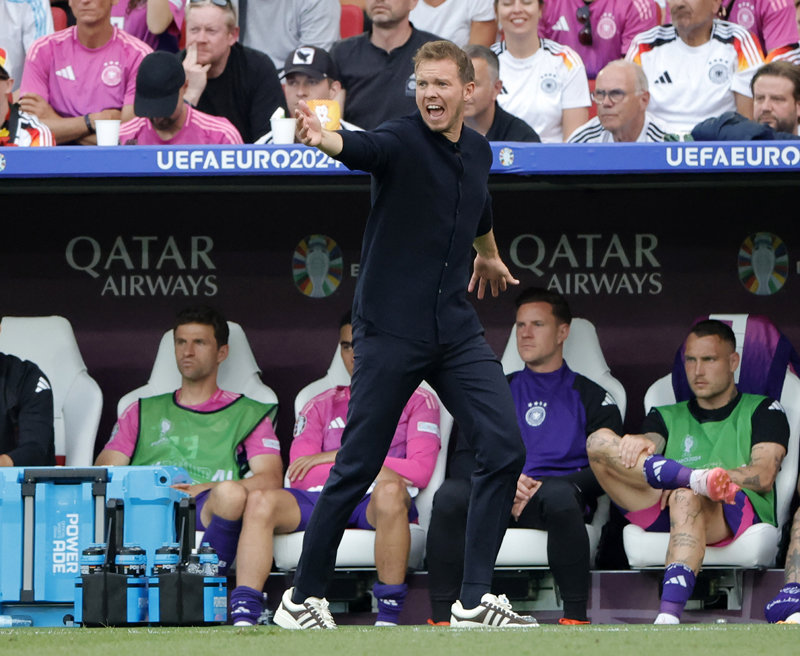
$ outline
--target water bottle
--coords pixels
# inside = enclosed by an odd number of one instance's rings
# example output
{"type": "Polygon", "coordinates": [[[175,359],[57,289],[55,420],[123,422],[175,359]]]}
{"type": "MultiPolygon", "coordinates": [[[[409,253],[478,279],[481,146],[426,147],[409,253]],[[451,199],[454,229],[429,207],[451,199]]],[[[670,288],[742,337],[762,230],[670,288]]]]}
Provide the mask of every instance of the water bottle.
{"type": "Polygon", "coordinates": [[[155,553],[153,569],[153,576],[159,576],[178,571],[180,559],[180,548],[178,543],[170,543],[158,548],[155,553]]]}
{"type": "Polygon", "coordinates": [[[95,543],[83,550],[80,562],[80,571],[81,575],[88,575],[102,572],[105,561],[106,545],[95,543]]]}
{"type": "Polygon", "coordinates": [[[219,571],[219,559],[216,550],[208,543],[204,541],[198,551],[200,570],[201,574],[208,577],[214,577],[218,575],[219,571]]]}
{"type": "Polygon", "coordinates": [[[27,615],[0,615],[0,628],[33,627],[33,619],[27,615]]]}

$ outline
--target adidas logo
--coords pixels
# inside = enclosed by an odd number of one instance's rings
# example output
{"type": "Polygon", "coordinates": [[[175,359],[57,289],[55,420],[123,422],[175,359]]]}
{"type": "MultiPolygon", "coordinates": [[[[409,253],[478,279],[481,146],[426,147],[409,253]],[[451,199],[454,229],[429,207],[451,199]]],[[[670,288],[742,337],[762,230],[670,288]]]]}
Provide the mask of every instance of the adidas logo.
{"type": "Polygon", "coordinates": [[[658,481],[661,482],[661,478],[660,473],[665,461],[666,460],[662,460],[653,464],[653,474],[658,481]]]}
{"type": "Polygon", "coordinates": [[[613,397],[610,393],[607,392],[603,401],[600,406],[615,406],[617,405],[613,397]]]}
{"type": "Polygon", "coordinates": [[[781,412],[785,414],[785,411],[781,404],[777,401],[773,401],[773,403],[769,406],[768,410],[773,410],[781,412]]]}
{"type": "Polygon", "coordinates": [[[679,586],[686,588],[687,586],[685,577],[682,575],[678,575],[667,580],[666,584],[680,585],[679,586]]]}
{"type": "Polygon", "coordinates": [[[380,601],[383,605],[387,606],[398,607],[399,605],[397,601],[397,600],[389,598],[381,598],[377,601],[380,601]]]}
{"type": "Polygon", "coordinates": [[[56,71],[55,75],[66,79],[71,81],[75,81],[76,79],[72,66],[68,65],[66,67],[56,71]]]}
{"type": "Polygon", "coordinates": [[[567,32],[570,31],[569,25],[564,15],[562,15],[558,20],[552,27],[553,31],[563,31],[567,32]]]}
{"type": "Polygon", "coordinates": [[[39,392],[52,389],[49,383],[44,377],[40,377],[36,386],[35,393],[39,393],[39,392]]]}
{"type": "Polygon", "coordinates": [[[342,429],[346,426],[344,421],[341,417],[337,417],[331,421],[328,427],[330,429],[342,429]]]}
{"type": "Polygon", "coordinates": [[[671,84],[673,83],[669,74],[668,71],[665,71],[656,79],[655,84],[671,84]]]}

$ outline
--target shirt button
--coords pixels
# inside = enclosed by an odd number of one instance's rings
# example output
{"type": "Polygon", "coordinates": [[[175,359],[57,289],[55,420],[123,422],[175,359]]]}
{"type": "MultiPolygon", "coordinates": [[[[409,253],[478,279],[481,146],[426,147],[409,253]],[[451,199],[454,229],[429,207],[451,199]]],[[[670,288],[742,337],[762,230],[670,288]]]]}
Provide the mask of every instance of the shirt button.
{"type": "Polygon", "coordinates": [[[442,292],[441,288],[440,290],[439,288],[438,293],[441,294],[442,292]]]}

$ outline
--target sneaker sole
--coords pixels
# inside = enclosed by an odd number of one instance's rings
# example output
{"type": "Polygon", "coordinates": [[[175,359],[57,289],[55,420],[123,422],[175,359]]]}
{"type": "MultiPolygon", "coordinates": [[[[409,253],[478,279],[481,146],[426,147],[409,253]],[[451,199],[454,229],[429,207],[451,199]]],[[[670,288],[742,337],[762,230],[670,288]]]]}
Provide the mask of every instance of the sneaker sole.
{"type": "Polygon", "coordinates": [[[253,627],[257,625],[255,624],[247,621],[241,620],[233,623],[234,628],[235,627],[253,627]]]}
{"type": "Polygon", "coordinates": [[[731,481],[728,472],[721,468],[714,468],[708,473],[707,482],[707,487],[708,497],[713,501],[722,501],[727,504],[734,504],[736,494],[741,488],[731,481]]]}
{"type": "MultiPolygon", "coordinates": [[[[283,609],[283,607],[279,607],[276,611],[273,617],[273,622],[282,628],[292,630],[302,630],[301,626],[289,612],[283,609]]],[[[313,628],[319,628],[318,626],[313,628]]]]}
{"type": "Polygon", "coordinates": [[[523,624],[509,623],[497,626],[486,624],[481,622],[466,620],[450,620],[450,628],[464,628],[471,629],[478,628],[501,629],[520,629],[539,628],[539,623],[527,623],[523,624]]]}

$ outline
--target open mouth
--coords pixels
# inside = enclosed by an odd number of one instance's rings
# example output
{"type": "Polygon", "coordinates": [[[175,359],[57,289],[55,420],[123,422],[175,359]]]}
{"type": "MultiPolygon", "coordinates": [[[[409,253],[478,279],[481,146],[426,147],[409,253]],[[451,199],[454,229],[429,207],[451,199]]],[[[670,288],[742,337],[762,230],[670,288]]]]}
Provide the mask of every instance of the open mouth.
{"type": "Polygon", "coordinates": [[[441,105],[435,104],[426,104],[426,110],[430,118],[435,119],[441,118],[444,114],[444,109],[441,105]]]}

